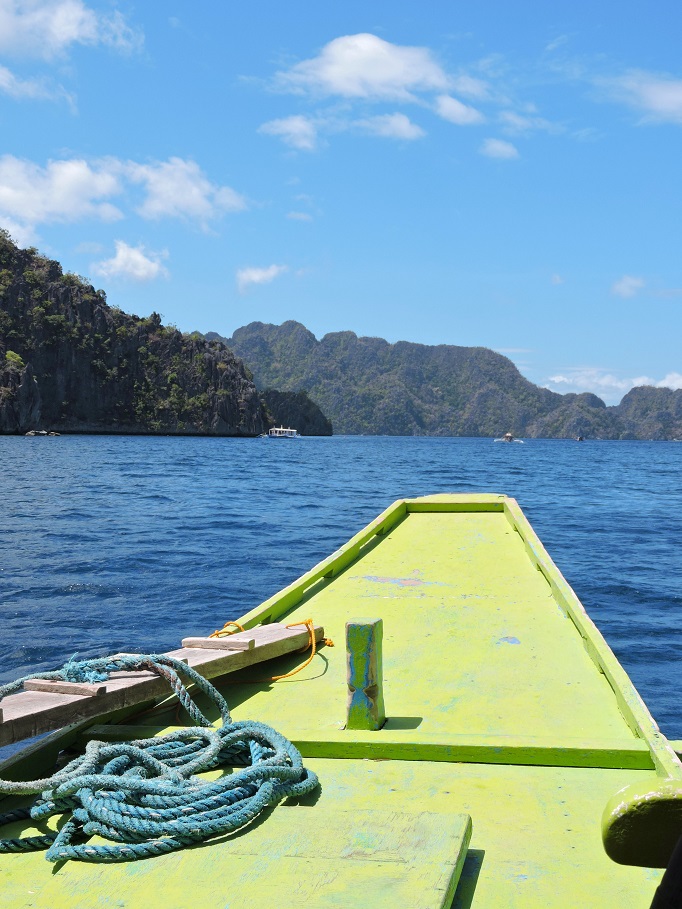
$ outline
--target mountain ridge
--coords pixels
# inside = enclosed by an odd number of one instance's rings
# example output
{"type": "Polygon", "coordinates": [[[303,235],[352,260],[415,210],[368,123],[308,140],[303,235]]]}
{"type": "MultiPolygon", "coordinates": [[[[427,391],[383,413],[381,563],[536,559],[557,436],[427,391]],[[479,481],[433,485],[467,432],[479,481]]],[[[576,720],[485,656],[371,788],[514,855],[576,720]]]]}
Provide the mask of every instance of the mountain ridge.
{"type": "MultiPolygon", "coordinates": [[[[452,345],[425,345],[407,341],[389,342],[384,339],[358,336],[352,331],[331,332],[318,339],[301,323],[290,319],[279,326],[256,321],[237,329],[230,338],[220,338],[247,364],[259,389],[270,385],[288,391],[305,390],[333,422],[335,432],[344,434],[497,436],[506,431],[530,437],[653,438],[664,439],[682,436],[682,391],[642,386],[631,390],[617,406],[608,407],[596,394],[557,393],[531,383],[506,356],[483,347],[459,347],[452,345]]],[[[222,337],[212,332],[206,337],[222,337]]]]}

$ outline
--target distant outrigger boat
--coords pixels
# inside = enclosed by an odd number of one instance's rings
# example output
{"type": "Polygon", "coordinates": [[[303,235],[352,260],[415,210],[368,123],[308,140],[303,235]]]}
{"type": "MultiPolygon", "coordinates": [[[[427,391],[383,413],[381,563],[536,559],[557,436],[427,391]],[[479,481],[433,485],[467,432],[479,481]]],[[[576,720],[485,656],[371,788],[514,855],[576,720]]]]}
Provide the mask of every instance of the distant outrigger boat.
{"type": "Polygon", "coordinates": [[[494,439],[495,442],[500,442],[509,443],[516,442],[514,443],[524,444],[523,440],[515,438],[511,432],[506,432],[502,437],[494,439]]]}
{"type": "Polygon", "coordinates": [[[260,438],[279,439],[298,439],[302,437],[296,429],[280,427],[279,428],[271,427],[268,432],[261,435],[260,438]]]}

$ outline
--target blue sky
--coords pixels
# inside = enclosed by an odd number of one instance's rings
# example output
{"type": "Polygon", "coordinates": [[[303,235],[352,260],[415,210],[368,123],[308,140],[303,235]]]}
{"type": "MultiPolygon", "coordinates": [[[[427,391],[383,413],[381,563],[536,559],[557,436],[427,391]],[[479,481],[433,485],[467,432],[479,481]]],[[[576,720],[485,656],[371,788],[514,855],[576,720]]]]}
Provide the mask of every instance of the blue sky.
{"type": "Polygon", "coordinates": [[[154,309],[181,329],[230,333],[250,321],[300,320],[318,336],[340,330],[415,342],[487,346],[509,355],[529,379],[559,391],[593,391],[614,404],[634,383],[682,387],[682,140],[682,8],[678,3],[485,1],[474,3],[360,2],[288,2],[114,3],[91,0],[0,0],[0,221],[22,245],[32,244],[107,291],[109,302],[144,316],[154,309]]]}

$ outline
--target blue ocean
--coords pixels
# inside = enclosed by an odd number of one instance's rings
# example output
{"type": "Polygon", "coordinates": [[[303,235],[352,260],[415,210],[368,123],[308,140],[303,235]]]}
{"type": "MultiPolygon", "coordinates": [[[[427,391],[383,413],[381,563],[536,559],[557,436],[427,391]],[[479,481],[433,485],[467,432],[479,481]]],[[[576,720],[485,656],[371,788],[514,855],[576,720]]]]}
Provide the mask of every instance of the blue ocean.
{"type": "Polygon", "coordinates": [[[255,606],[328,555],[396,499],[442,492],[497,492],[516,497],[553,558],[640,691],[661,728],[671,738],[682,739],[682,574],[680,551],[682,536],[682,444],[654,442],[587,442],[529,440],[524,444],[494,444],[488,439],[348,437],[316,438],[277,442],[249,439],[64,436],[56,438],[0,437],[2,508],[0,561],[1,683],[36,669],[53,669],[75,654],[82,658],[121,651],[160,651],[177,647],[183,635],[207,633],[255,606]]]}

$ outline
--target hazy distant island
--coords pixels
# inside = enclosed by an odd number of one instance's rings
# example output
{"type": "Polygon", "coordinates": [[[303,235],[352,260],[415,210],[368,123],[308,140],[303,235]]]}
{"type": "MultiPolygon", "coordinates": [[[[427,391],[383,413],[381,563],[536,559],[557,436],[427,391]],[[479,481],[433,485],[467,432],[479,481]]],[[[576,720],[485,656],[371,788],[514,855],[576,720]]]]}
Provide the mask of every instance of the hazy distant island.
{"type": "Polygon", "coordinates": [[[279,326],[255,322],[237,330],[232,338],[183,332],[163,324],[158,313],[142,318],[107,305],[105,293],[32,248],[22,250],[0,229],[0,433],[23,433],[33,430],[91,432],[254,436],[274,425],[294,426],[304,435],[349,434],[469,436],[497,436],[510,430],[515,436],[617,439],[665,439],[682,437],[682,390],[642,387],[631,390],[617,407],[608,407],[595,394],[557,394],[527,381],[509,359],[488,349],[442,345],[432,346],[357,336],[350,331],[327,334],[319,341],[305,326],[291,320],[279,326]]]}
{"type": "Polygon", "coordinates": [[[5,231],[0,231],[0,433],[23,433],[38,429],[65,432],[164,433],[240,436],[259,435],[286,416],[299,421],[301,432],[331,434],[331,425],[307,396],[288,392],[276,397],[260,395],[245,365],[220,341],[208,341],[197,333],[189,335],[162,324],[158,313],[143,319],[107,305],[105,293],[75,274],[64,273],[59,263],[42,256],[33,248],[20,250],[5,231]]]}

